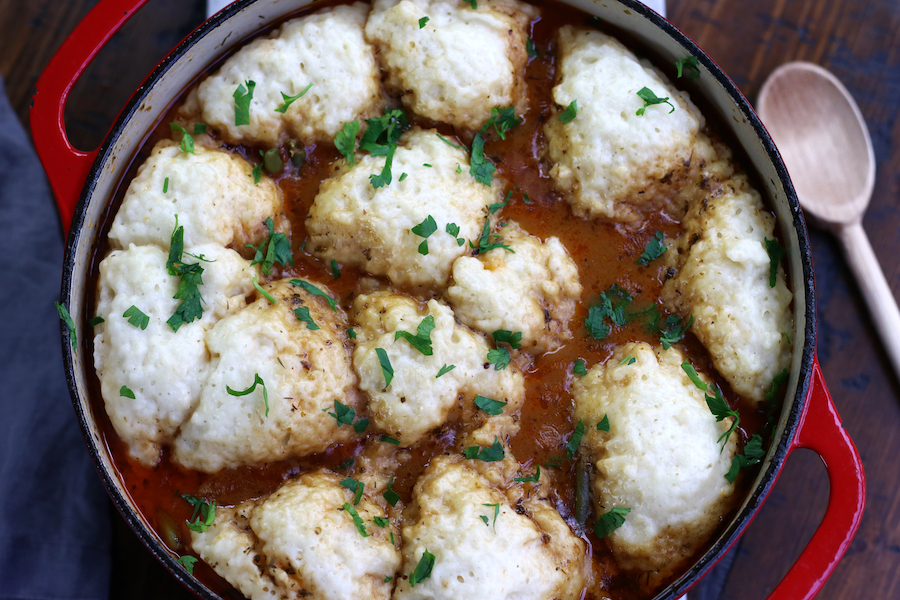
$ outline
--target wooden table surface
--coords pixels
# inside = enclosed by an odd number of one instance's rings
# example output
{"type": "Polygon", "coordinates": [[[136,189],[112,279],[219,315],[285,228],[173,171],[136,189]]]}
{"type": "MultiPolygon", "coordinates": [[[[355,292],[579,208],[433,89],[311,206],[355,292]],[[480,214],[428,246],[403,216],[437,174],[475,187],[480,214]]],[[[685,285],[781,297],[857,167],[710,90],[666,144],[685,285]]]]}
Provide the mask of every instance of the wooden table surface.
{"type": "MultiPolygon", "coordinates": [[[[842,80],[855,97],[870,129],[878,165],[874,198],[863,222],[895,296],[900,296],[900,58],[900,3],[895,0],[668,0],[669,20],[692,37],[732,78],[752,102],[769,72],[788,60],[808,60],[828,68],[842,80]]],[[[818,598],[826,599],[900,599],[900,457],[893,440],[900,442],[900,387],[884,353],[860,295],[835,241],[826,232],[810,227],[818,291],[819,355],[826,379],[845,426],[860,450],[867,474],[868,498],[864,521],[849,550],[818,598]]],[[[109,44],[77,86],[67,111],[71,140],[80,148],[96,147],[118,109],[158,60],[202,19],[202,1],[154,0],[109,44]]],[[[736,600],[765,598],[801,551],[823,515],[830,489],[823,463],[812,453],[801,451],[793,454],[763,509],[743,537],[722,596],[736,600]]],[[[95,2],[91,0],[0,0],[0,68],[11,102],[26,127],[30,98],[37,76],[63,39],[95,2]]],[[[118,520],[112,598],[188,598],[188,594],[169,578],[118,520]]]]}

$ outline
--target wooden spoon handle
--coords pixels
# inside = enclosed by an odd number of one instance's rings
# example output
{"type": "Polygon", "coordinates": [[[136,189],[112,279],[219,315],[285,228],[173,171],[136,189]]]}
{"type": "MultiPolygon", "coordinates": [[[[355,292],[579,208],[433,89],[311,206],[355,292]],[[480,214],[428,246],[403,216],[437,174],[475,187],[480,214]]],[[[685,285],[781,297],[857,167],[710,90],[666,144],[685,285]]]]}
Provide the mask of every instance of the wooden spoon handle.
{"type": "Polygon", "coordinates": [[[866,300],[876,327],[895,371],[896,376],[900,379],[900,311],[860,221],[842,226],[836,229],[836,233],[844,248],[848,262],[856,277],[862,293],[866,300]]]}

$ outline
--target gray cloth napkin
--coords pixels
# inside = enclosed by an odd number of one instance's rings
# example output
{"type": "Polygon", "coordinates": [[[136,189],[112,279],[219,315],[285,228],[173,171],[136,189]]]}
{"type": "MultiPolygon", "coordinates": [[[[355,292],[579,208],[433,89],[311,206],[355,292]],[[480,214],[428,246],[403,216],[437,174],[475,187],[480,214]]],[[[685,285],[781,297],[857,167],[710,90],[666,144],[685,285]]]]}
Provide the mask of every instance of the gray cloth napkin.
{"type": "Polygon", "coordinates": [[[76,421],[63,371],[60,341],[60,322],[53,304],[58,299],[64,246],[57,213],[43,171],[30,142],[9,103],[0,78],[0,256],[6,257],[5,279],[0,292],[0,388],[2,412],[0,419],[0,599],[57,600],[90,600],[107,598],[110,574],[110,504],[89,457],[76,421]]]}

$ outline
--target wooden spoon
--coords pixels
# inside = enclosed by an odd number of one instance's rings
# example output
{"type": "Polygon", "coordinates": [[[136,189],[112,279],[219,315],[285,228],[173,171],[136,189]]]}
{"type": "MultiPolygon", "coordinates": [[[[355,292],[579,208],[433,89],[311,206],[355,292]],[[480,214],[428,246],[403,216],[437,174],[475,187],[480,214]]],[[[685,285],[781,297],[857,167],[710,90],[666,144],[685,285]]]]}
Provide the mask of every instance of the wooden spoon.
{"type": "Polygon", "coordinates": [[[862,217],[872,195],[875,177],[875,157],[867,126],[853,98],[835,76],[817,65],[803,62],[791,62],[776,69],[764,84],[758,99],[759,114],[780,151],[805,212],[834,233],[843,245],[847,260],[857,279],[896,374],[900,378],[900,312],[862,226],[862,217]]]}

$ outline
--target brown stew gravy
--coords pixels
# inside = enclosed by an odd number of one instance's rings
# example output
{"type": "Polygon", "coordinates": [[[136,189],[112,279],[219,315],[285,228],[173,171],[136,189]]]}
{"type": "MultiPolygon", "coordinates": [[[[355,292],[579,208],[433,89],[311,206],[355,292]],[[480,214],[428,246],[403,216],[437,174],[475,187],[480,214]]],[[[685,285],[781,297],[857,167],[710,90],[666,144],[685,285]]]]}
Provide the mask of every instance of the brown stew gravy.
{"type": "MultiPolygon", "coordinates": [[[[634,263],[658,229],[671,239],[680,233],[680,223],[661,213],[648,214],[639,229],[573,216],[568,203],[554,189],[548,174],[550,166],[542,157],[546,145],[541,126],[551,115],[555,65],[555,31],[565,23],[610,29],[583,12],[552,1],[542,1],[543,14],[533,27],[532,37],[540,56],[529,61],[525,75],[530,104],[523,123],[511,130],[505,141],[488,139],[484,153],[497,166],[497,177],[511,183],[512,198],[502,212],[503,220],[516,220],[526,231],[541,238],[557,236],[578,265],[584,292],[570,326],[575,338],[557,352],[539,357],[525,373],[527,395],[520,419],[521,431],[511,442],[512,452],[527,472],[553,458],[562,458],[560,467],[543,469],[553,473],[557,508],[565,519],[574,513],[575,462],[565,460],[565,445],[574,428],[570,388],[574,360],[582,358],[589,368],[611,356],[614,346],[636,340],[658,345],[658,336],[645,331],[641,320],[616,328],[601,342],[590,338],[583,325],[589,306],[614,283],[632,293],[639,308],[658,302],[665,273],[660,260],[643,267],[634,263]]],[[[320,466],[334,470],[361,451],[364,440],[331,448],[325,453],[258,466],[229,469],[212,474],[184,470],[171,463],[166,449],[158,466],[149,469],[128,459],[126,447],[113,429],[105,413],[96,375],[89,372],[92,408],[118,472],[135,504],[166,546],[178,555],[190,553],[187,521],[193,508],[179,496],[184,493],[207,498],[224,507],[268,494],[289,478],[320,466]]],[[[284,193],[291,226],[294,267],[275,269],[271,277],[306,276],[329,287],[345,310],[353,300],[355,282],[363,273],[356,268],[342,267],[340,279],[335,279],[329,266],[300,249],[306,237],[305,217],[321,183],[341,156],[330,143],[306,147],[307,161],[298,171],[291,166],[286,148],[281,150],[286,169],[275,178],[284,193]]],[[[169,124],[182,100],[177,101],[148,136],[112,202],[92,264],[83,326],[89,331],[87,320],[95,313],[98,264],[110,251],[105,237],[130,180],[157,140],[170,137],[169,124]]],[[[589,542],[600,587],[613,599],[632,600],[652,596],[639,577],[620,572],[606,542],[595,538],[590,528],[582,537],[589,542]]],[[[452,423],[448,423],[438,438],[409,450],[412,457],[397,474],[394,488],[408,504],[414,483],[434,454],[450,450],[456,438],[452,423]]],[[[748,413],[724,379],[714,376],[729,404],[741,411],[741,434],[744,440],[763,426],[761,412],[748,413]]],[[[690,332],[678,345],[699,372],[715,375],[709,354],[690,332]]],[[[194,567],[194,575],[219,595],[238,598],[242,596],[200,560],[194,567]]],[[[473,134],[407,114],[410,124],[436,128],[445,136],[469,145],[473,134]]],[[[258,161],[258,148],[233,147],[255,165],[258,161]]],[[[712,112],[707,110],[707,135],[717,136],[712,112]]],[[[749,476],[738,480],[738,497],[746,494],[749,476]]],[[[322,2],[290,15],[290,19],[323,7],[322,2]]],[[[675,67],[655,61],[674,80],[675,67]]],[[[86,342],[89,357],[93,355],[92,339],[86,342]]],[[[627,37],[608,29],[630,46],[627,37]]],[[[703,108],[703,99],[691,98],[703,108]]]]}

